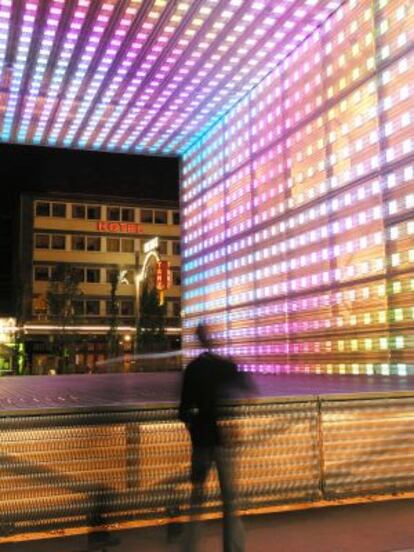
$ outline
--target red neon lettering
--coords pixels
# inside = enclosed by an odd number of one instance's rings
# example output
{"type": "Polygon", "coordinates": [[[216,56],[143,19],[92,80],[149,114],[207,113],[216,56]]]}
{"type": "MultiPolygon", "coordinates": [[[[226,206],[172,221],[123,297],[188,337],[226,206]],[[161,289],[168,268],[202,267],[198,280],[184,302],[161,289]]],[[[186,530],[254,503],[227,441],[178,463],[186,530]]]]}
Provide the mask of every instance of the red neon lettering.
{"type": "Polygon", "coordinates": [[[123,223],[103,221],[97,221],[97,229],[98,231],[115,233],[120,232],[129,233],[133,234],[134,233],[143,233],[143,226],[139,224],[133,223],[123,223]]]}

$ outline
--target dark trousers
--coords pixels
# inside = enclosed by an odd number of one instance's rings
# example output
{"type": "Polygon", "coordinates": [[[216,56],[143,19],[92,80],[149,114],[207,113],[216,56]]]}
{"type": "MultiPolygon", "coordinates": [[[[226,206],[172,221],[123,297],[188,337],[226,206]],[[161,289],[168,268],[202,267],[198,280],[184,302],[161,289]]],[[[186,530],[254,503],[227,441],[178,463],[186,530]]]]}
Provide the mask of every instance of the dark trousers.
{"type": "Polygon", "coordinates": [[[191,475],[192,490],[191,497],[191,509],[193,518],[188,527],[188,530],[184,540],[184,552],[196,552],[199,536],[199,525],[194,515],[200,508],[203,502],[204,488],[204,484],[211,468],[215,465],[217,469],[223,504],[223,552],[243,552],[245,548],[243,526],[235,511],[235,498],[231,460],[223,447],[203,446],[198,447],[194,446],[192,452],[191,475]]]}

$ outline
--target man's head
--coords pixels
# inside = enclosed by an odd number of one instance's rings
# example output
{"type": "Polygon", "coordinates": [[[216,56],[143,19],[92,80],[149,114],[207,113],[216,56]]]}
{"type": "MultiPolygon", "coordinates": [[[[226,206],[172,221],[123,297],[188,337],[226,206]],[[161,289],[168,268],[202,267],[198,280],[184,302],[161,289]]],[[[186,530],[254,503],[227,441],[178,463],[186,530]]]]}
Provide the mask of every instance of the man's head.
{"type": "Polygon", "coordinates": [[[197,325],[197,327],[195,333],[202,348],[209,349],[209,351],[212,347],[212,344],[209,335],[207,326],[202,322],[197,325]]]}

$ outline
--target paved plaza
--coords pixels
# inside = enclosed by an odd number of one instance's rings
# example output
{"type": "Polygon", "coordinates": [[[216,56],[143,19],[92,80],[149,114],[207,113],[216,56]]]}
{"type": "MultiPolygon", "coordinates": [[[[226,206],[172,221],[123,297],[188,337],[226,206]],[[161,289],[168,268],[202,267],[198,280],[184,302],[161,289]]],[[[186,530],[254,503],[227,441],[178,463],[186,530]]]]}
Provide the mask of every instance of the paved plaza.
{"type": "MultiPolygon", "coordinates": [[[[246,531],[247,552],[414,552],[414,500],[388,502],[324,508],[247,517],[243,519],[246,531]]],[[[180,552],[180,536],[174,542],[168,542],[166,526],[154,527],[128,530],[111,534],[111,540],[115,542],[106,547],[88,546],[88,538],[84,535],[74,537],[0,545],[0,552],[81,552],[96,550],[111,552],[180,552]]],[[[203,523],[201,545],[198,552],[221,552],[221,520],[215,520],[203,523]]]]}
{"type": "MultiPolygon", "coordinates": [[[[249,516],[244,517],[248,552],[414,552],[414,500],[406,498],[405,500],[320,508],[311,508],[307,510],[249,516]]],[[[35,410],[49,412],[55,409],[74,410],[85,407],[90,410],[142,406],[177,405],[181,383],[181,373],[150,373],[14,377],[1,378],[0,383],[0,410],[5,416],[11,412],[21,413],[35,410]]],[[[255,391],[249,396],[235,398],[254,399],[301,397],[374,393],[414,392],[414,377],[329,376],[325,375],[284,374],[280,375],[254,375],[255,391]]],[[[111,552],[180,552],[182,531],[176,531],[172,540],[168,526],[160,525],[155,527],[137,528],[103,534],[106,539],[109,534],[110,542],[106,544],[87,535],[0,544],[0,552],[111,552]]],[[[203,523],[203,536],[199,552],[221,552],[221,520],[212,520],[203,523]]],[[[174,527],[185,528],[184,524],[174,527]]]]}
{"type": "MultiPolygon", "coordinates": [[[[41,376],[3,377],[0,381],[0,411],[6,411],[59,408],[58,409],[135,406],[169,404],[173,405],[177,403],[181,384],[181,372],[164,372],[162,373],[147,373],[41,376]]],[[[414,391],[414,376],[376,376],[297,374],[280,374],[276,375],[256,374],[252,376],[255,388],[248,397],[239,396],[234,398],[255,398],[262,399],[274,397],[297,397],[334,394],[373,393],[389,393],[395,391],[414,391]]]]}

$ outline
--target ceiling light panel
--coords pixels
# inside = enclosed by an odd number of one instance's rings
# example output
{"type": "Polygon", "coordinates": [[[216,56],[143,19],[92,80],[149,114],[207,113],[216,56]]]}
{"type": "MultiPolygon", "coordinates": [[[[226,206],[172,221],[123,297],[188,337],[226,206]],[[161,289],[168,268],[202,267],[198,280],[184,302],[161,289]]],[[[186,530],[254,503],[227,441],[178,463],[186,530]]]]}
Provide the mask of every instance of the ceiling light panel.
{"type": "Polygon", "coordinates": [[[72,3],[61,0],[23,0],[19,2],[0,0],[0,137],[2,141],[28,144],[137,153],[180,154],[222,117],[340,6],[340,1],[257,0],[250,2],[235,0],[199,0],[171,2],[164,0],[76,0],[72,3]]]}

